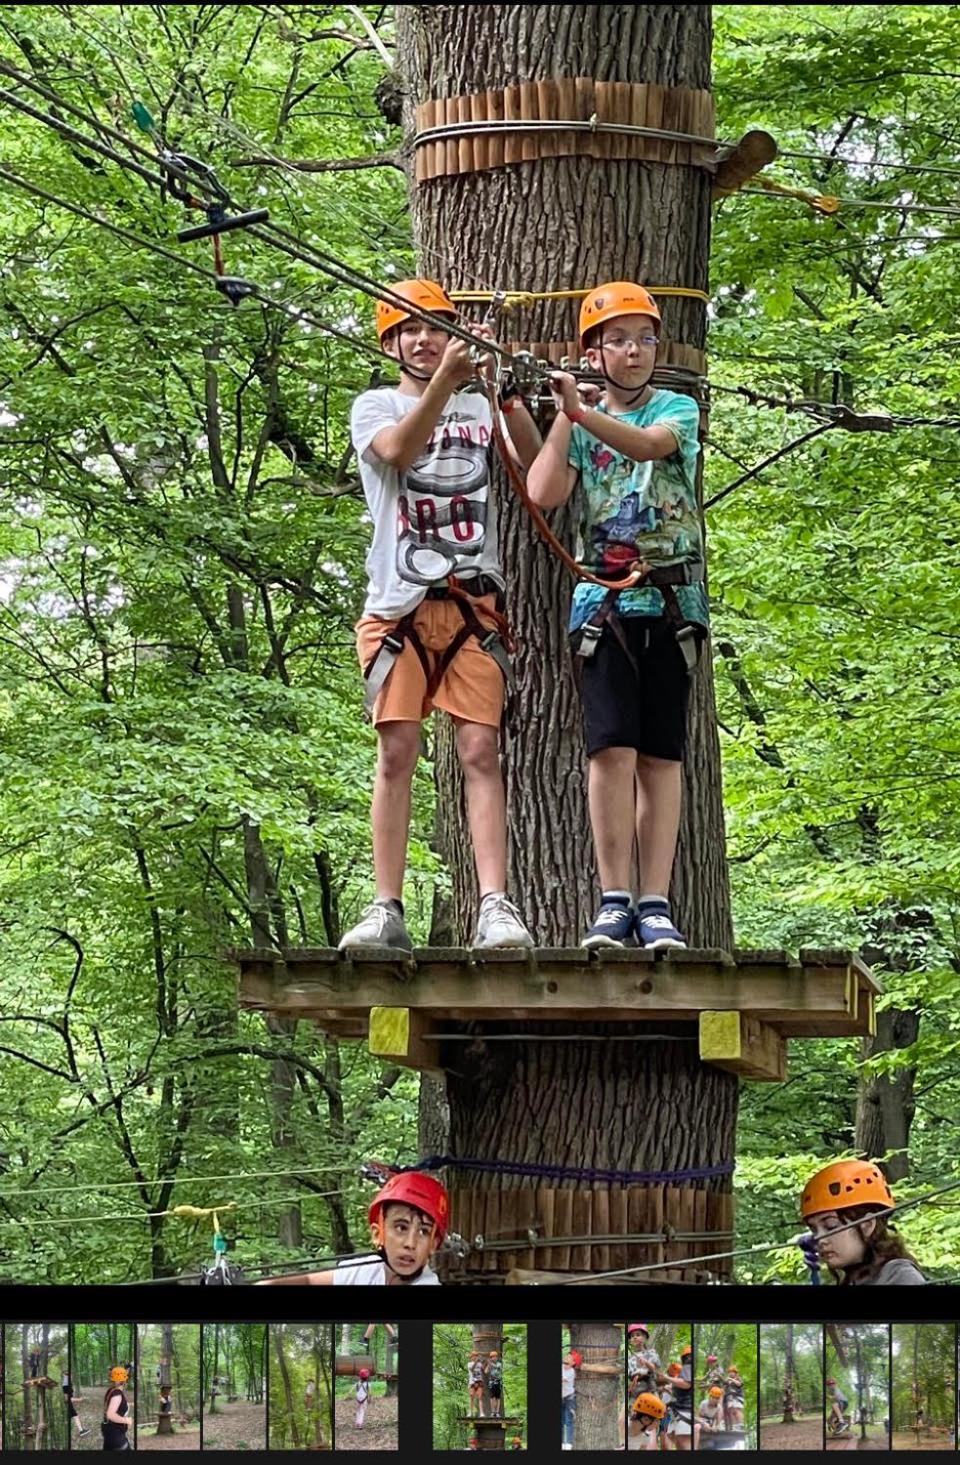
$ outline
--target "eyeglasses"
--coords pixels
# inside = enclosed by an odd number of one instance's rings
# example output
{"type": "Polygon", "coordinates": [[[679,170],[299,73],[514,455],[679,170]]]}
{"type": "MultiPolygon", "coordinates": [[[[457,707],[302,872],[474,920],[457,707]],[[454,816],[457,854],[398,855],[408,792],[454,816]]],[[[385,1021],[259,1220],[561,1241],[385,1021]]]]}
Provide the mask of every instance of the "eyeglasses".
{"type": "Polygon", "coordinates": [[[602,339],[601,346],[624,352],[631,345],[635,345],[638,349],[656,347],[658,343],[658,336],[646,335],[638,337],[632,337],[616,335],[602,339]]]}

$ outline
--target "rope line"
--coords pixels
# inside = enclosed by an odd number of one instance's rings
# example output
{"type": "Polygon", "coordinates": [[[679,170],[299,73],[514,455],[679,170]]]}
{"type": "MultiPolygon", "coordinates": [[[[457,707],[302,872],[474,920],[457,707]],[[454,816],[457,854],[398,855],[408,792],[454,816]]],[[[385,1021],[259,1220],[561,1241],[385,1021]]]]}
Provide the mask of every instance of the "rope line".
{"type": "Polygon", "coordinates": [[[606,1168],[573,1167],[532,1162],[518,1162],[443,1155],[426,1156],[414,1165],[387,1167],[396,1172],[429,1171],[447,1168],[460,1171],[479,1172],[547,1179],[597,1181],[613,1184],[659,1184],[679,1181],[721,1178],[732,1175],[735,1168],[735,1161],[722,1162],[713,1166],[654,1171],[629,1171],[606,1168]]]}
{"type": "MultiPolygon", "coordinates": [[[[582,299],[591,293],[595,287],[574,289],[545,291],[507,290],[500,292],[481,290],[453,290],[448,292],[453,300],[469,303],[485,303],[502,296],[502,309],[509,310],[517,305],[528,309],[539,301],[582,299]]],[[[646,289],[655,296],[697,299],[709,305],[711,297],[706,291],[691,287],[648,285],[646,289]]]]}

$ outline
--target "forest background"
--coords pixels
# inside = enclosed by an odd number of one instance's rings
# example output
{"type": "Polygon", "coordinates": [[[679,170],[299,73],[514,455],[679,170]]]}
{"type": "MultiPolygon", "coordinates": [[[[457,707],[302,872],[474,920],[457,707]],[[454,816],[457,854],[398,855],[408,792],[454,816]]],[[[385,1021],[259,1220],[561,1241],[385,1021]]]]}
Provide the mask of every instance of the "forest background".
{"type": "MultiPolygon", "coordinates": [[[[0,272],[0,1280],[107,1283],[194,1270],[212,1254],[205,1230],[159,1214],[175,1204],[226,1205],[235,1253],[251,1269],[364,1244],[362,1159],[417,1157],[417,1075],[374,1063],[361,1046],[239,1012],[226,948],[270,935],[316,946],[334,942],[371,893],[368,800],[375,740],[362,721],[353,643],[369,530],[347,445],[348,404],[372,380],[370,356],[283,313],[228,305],[207,280],[7,184],[0,272]]],[[[868,1066],[856,1042],[795,1044],[787,1083],[746,1088],[738,1137],[738,1243],[790,1234],[802,1178],[855,1144],[891,1157],[899,1195],[917,1194],[956,1175],[960,838],[960,569],[955,538],[960,15],[954,6],[719,6],[715,7],[714,81],[720,137],[767,126],[785,151],[769,175],[807,191],[869,202],[828,214],[792,197],[737,195],[715,207],[709,369],[715,386],[852,404],[946,425],[858,435],[835,429],[787,455],[707,510],[714,646],[737,942],[740,946],[856,946],[878,965],[894,1009],[868,1066]]],[[[0,57],[132,135],[131,104],[145,102],[172,143],[212,163],[235,193],[379,280],[413,272],[402,136],[391,107],[388,7],[8,5],[0,16],[0,57]]],[[[207,267],[210,246],[176,244],[185,210],[143,182],[0,103],[2,157],[20,177],[207,267]]],[[[372,302],[236,233],[224,238],[227,268],[372,346],[372,302]]],[[[810,428],[810,419],[715,390],[706,455],[707,499],[810,428]]],[[[414,937],[424,941],[447,878],[434,853],[430,738],[416,781],[408,906],[414,937]]],[[[960,1272],[960,1215],[923,1206],[902,1227],[928,1271],[944,1279],[960,1272]]],[[[803,1279],[797,1257],[742,1266],[740,1280],[803,1279]]],[[[592,282],[517,280],[507,286],[572,287],[592,282]]]]}

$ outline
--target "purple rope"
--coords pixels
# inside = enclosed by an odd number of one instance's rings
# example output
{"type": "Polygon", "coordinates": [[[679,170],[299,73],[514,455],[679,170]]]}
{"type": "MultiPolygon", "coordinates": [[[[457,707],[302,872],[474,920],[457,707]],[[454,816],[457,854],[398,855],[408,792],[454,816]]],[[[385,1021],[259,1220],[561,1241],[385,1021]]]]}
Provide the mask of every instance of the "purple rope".
{"type": "Polygon", "coordinates": [[[653,1184],[721,1178],[732,1174],[735,1167],[734,1160],[713,1166],[681,1169],[672,1171],[622,1171],[609,1169],[576,1168],[567,1166],[479,1159],[450,1156],[429,1156],[414,1165],[392,1167],[399,1171],[430,1171],[448,1167],[452,1169],[562,1180],[602,1181],[612,1184],[653,1184]]]}

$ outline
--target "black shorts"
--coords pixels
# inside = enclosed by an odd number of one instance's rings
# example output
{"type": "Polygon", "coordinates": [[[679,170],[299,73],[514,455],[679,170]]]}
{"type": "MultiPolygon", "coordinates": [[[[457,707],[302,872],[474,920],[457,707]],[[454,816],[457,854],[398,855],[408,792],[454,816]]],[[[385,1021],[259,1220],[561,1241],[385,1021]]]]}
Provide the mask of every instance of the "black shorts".
{"type": "Polygon", "coordinates": [[[495,1381],[491,1381],[489,1385],[489,1393],[491,1398],[500,1398],[502,1395],[502,1383],[495,1381]]]}
{"type": "Polygon", "coordinates": [[[639,673],[639,678],[609,623],[605,625],[593,656],[578,659],[582,665],[581,688],[587,757],[611,747],[631,748],[644,755],[679,763],[684,755],[691,680],[672,625],[663,617],[621,617],[620,626],[639,673]]]}

